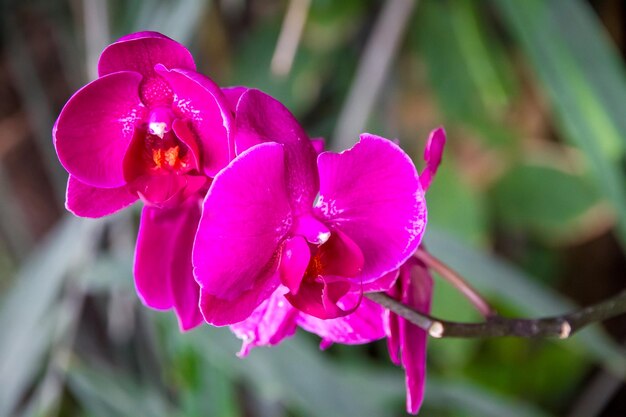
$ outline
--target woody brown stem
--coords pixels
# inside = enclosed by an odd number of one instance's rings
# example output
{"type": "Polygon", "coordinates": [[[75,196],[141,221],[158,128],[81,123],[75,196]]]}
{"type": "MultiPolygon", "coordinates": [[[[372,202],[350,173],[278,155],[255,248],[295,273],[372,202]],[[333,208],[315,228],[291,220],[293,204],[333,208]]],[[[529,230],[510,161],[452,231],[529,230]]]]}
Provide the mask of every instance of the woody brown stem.
{"type": "Polygon", "coordinates": [[[467,323],[447,321],[417,312],[384,293],[371,293],[365,294],[368,298],[395,313],[428,332],[433,337],[459,337],[464,338],[487,337],[502,337],[507,336],[527,338],[542,337],[556,337],[564,339],[590,324],[603,321],[626,313],[626,290],[613,297],[596,304],[564,315],[534,319],[507,318],[499,316],[488,317],[484,322],[476,323],[467,323]]]}

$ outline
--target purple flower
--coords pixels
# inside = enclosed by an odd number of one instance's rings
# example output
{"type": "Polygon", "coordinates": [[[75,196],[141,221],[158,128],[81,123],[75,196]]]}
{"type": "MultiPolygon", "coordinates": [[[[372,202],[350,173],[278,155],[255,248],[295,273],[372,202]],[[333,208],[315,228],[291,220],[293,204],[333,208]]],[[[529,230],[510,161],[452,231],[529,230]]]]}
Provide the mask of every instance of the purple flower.
{"type": "MultiPolygon", "coordinates": [[[[294,334],[298,326],[312,333],[319,335],[322,339],[320,346],[324,349],[328,347],[333,343],[352,344],[361,344],[384,338],[386,334],[385,312],[381,306],[367,299],[363,299],[357,309],[352,313],[343,317],[323,320],[302,312],[291,305],[284,295],[289,291],[285,286],[281,286],[267,299],[261,303],[247,319],[241,322],[231,325],[230,328],[243,342],[239,356],[246,356],[252,347],[276,345],[285,338],[294,334]]],[[[351,293],[339,303],[354,304],[359,294],[351,293]]]]}
{"type": "MultiPolygon", "coordinates": [[[[406,375],[407,403],[407,411],[412,414],[417,414],[423,401],[425,384],[427,335],[425,331],[392,312],[387,312],[388,347],[391,360],[396,364],[404,367],[406,375]]],[[[433,283],[432,278],[426,266],[416,258],[411,258],[399,269],[399,277],[394,286],[387,293],[415,310],[426,314],[430,313],[433,283]]],[[[427,164],[420,176],[421,188],[426,192],[440,164],[446,140],[445,132],[442,127],[431,132],[424,153],[424,158],[427,164]]]]}
{"type": "MultiPolygon", "coordinates": [[[[397,365],[404,367],[406,378],[406,397],[407,413],[417,414],[423,401],[425,384],[426,368],[426,355],[427,333],[413,324],[392,312],[387,312],[388,348],[391,360],[397,365]]],[[[429,314],[432,295],[433,280],[426,266],[415,258],[410,258],[400,269],[399,277],[394,288],[390,289],[389,294],[400,300],[404,304],[420,312],[429,314]]]]}
{"type": "Polygon", "coordinates": [[[101,55],[98,66],[99,78],[88,84],[71,97],[61,112],[53,130],[54,143],[60,160],[69,173],[66,204],[67,209],[78,216],[99,217],[113,213],[131,204],[139,198],[146,203],[142,216],[135,258],[135,280],[138,293],[146,305],[158,309],[175,308],[182,329],[188,329],[200,323],[202,319],[197,307],[198,287],[193,278],[190,262],[192,245],[200,212],[200,203],[213,178],[234,156],[234,142],[232,138],[232,115],[226,98],[211,80],[195,72],[195,65],[189,51],[175,41],[155,32],[141,32],[126,36],[106,48],[101,55]]]}
{"type": "MultiPolygon", "coordinates": [[[[394,363],[405,368],[407,395],[407,412],[414,414],[418,412],[424,396],[426,361],[426,349],[427,333],[403,318],[364,298],[358,308],[352,313],[342,317],[324,320],[302,312],[290,304],[285,296],[290,290],[281,284],[270,297],[261,303],[247,319],[229,327],[243,342],[239,356],[246,356],[252,347],[275,345],[295,333],[298,326],[322,337],[321,347],[326,349],[331,343],[354,344],[367,343],[387,336],[390,356],[394,363]]],[[[364,286],[365,291],[386,291],[404,304],[423,313],[429,313],[432,296],[433,279],[425,265],[415,258],[409,258],[401,267],[364,286]]],[[[433,131],[428,140],[424,156],[427,165],[419,177],[424,190],[428,188],[439,166],[445,142],[445,131],[440,128],[433,131]]],[[[358,293],[351,292],[339,302],[342,307],[355,304],[358,293]]]]}
{"type": "Polygon", "coordinates": [[[322,152],[318,157],[309,139],[290,113],[277,101],[257,90],[246,90],[238,99],[235,115],[238,153],[246,148],[228,167],[217,175],[206,197],[193,251],[194,274],[201,287],[201,310],[206,321],[215,325],[227,325],[245,320],[282,285],[289,290],[283,295],[288,302],[302,312],[321,319],[330,319],[348,315],[360,306],[363,291],[378,286],[379,278],[400,267],[419,245],[426,222],[426,209],[423,192],[414,166],[406,154],[393,142],[365,133],[353,148],[341,153],[322,152]]]}

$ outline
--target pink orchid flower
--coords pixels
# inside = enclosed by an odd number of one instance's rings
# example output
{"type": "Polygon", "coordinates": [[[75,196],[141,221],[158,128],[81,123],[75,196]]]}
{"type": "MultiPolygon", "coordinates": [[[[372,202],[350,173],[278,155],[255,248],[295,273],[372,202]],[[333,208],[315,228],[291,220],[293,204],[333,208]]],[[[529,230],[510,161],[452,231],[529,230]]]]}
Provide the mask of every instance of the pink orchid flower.
{"type": "MultiPolygon", "coordinates": [[[[291,305],[284,296],[290,290],[282,285],[255,310],[250,317],[243,321],[230,326],[231,331],[244,342],[238,356],[246,356],[252,348],[260,346],[270,346],[277,345],[285,338],[293,335],[298,326],[309,332],[316,334],[322,338],[320,345],[321,349],[327,349],[332,343],[351,344],[362,344],[385,338],[386,332],[385,311],[381,306],[365,298],[361,302],[357,309],[349,315],[332,319],[321,319],[302,312],[291,305]]],[[[347,304],[354,304],[359,294],[351,293],[341,301],[347,304]]]]}
{"type": "MultiPolygon", "coordinates": [[[[386,325],[390,358],[395,364],[404,367],[406,376],[407,402],[407,412],[417,414],[423,401],[425,385],[426,365],[427,335],[425,331],[394,313],[388,311],[386,317],[386,325]]],[[[389,290],[388,294],[417,311],[426,314],[430,314],[433,286],[433,281],[427,266],[416,258],[411,258],[400,268],[399,277],[394,287],[389,290]]],[[[444,128],[439,128],[431,132],[424,151],[424,158],[426,165],[420,176],[423,191],[427,191],[441,162],[446,139],[444,128]]]]}
{"type": "Polygon", "coordinates": [[[140,199],[146,203],[142,213],[135,258],[134,274],[137,291],[145,304],[156,309],[175,309],[182,329],[192,328],[202,321],[197,305],[199,289],[193,278],[190,260],[195,230],[200,217],[200,204],[213,176],[234,157],[234,142],[232,138],[232,113],[222,92],[209,78],[195,72],[195,64],[188,50],[173,40],[154,32],[140,32],[123,37],[103,50],[98,66],[99,78],[88,84],[71,97],[61,112],[53,130],[54,143],[60,161],[69,173],[66,203],[67,209],[78,216],[99,217],[113,213],[140,199]]]}
{"type": "MultiPolygon", "coordinates": [[[[354,312],[346,316],[333,319],[323,320],[305,313],[290,305],[284,295],[290,290],[282,285],[245,320],[229,327],[243,342],[239,356],[246,356],[253,347],[277,345],[285,338],[294,334],[298,326],[321,337],[321,348],[325,348],[333,343],[352,344],[369,343],[387,336],[390,356],[394,364],[405,367],[407,394],[407,412],[417,415],[423,400],[425,383],[427,334],[423,330],[368,299],[364,299],[354,312]]],[[[433,280],[426,266],[421,261],[410,257],[398,270],[390,272],[368,287],[367,291],[386,291],[404,304],[424,313],[429,314],[432,296],[433,280]]],[[[424,155],[427,165],[419,177],[423,190],[427,190],[439,166],[446,139],[444,130],[440,128],[431,132],[424,155]]],[[[343,303],[353,304],[357,294],[351,292],[343,303]]]]}
{"type": "Polygon", "coordinates": [[[341,153],[323,152],[318,156],[308,137],[285,107],[270,97],[256,90],[246,90],[238,98],[235,114],[238,153],[245,149],[228,167],[217,175],[206,197],[193,251],[194,274],[201,287],[201,310],[206,321],[215,325],[227,325],[243,321],[281,285],[288,289],[284,296],[288,302],[302,312],[321,319],[330,319],[344,316],[356,310],[360,304],[363,290],[380,287],[380,277],[400,267],[419,245],[426,222],[426,209],[423,192],[414,166],[406,154],[393,142],[365,133],[353,148],[341,153]]]}

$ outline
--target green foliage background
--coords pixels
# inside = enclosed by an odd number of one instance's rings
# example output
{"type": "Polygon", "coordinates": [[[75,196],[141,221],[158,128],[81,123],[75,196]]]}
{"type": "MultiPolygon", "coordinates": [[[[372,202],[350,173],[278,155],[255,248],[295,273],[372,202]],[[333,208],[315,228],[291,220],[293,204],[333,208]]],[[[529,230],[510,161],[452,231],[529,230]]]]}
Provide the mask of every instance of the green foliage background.
{"type": "MultiPolygon", "coordinates": [[[[2,1],[2,60],[0,64],[0,299],[0,417],[61,416],[404,416],[404,373],[389,363],[384,341],[367,346],[334,346],[324,353],[317,349],[317,337],[301,332],[277,348],[254,350],[247,359],[237,358],[238,342],[228,330],[205,327],[180,335],[172,314],[151,311],[140,305],[132,284],[132,262],[138,207],[105,220],[74,219],[62,209],[65,174],[56,160],[50,138],[51,125],[66,99],[91,76],[94,59],[108,42],[135,30],[158,30],[190,47],[201,70],[223,85],[248,85],[265,90],[289,106],[313,137],[324,136],[332,149],[335,126],[386,1],[312,0],[291,72],[281,77],[269,70],[287,7],[294,1],[179,1],[154,0],[2,1]]],[[[365,130],[388,137],[397,137],[419,166],[428,131],[443,123],[450,137],[443,165],[428,195],[430,221],[425,242],[430,251],[467,277],[505,314],[525,316],[556,314],[605,298],[624,288],[626,276],[626,82],[624,67],[626,8],[620,0],[491,0],[420,0],[416,4],[365,130]]],[[[423,416],[625,416],[626,324],[623,317],[604,328],[590,328],[570,340],[432,340],[429,347],[429,375],[423,416]]],[[[437,280],[433,314],[461,321],[479,320],[471,306],[447,284],[437,280]]]]}

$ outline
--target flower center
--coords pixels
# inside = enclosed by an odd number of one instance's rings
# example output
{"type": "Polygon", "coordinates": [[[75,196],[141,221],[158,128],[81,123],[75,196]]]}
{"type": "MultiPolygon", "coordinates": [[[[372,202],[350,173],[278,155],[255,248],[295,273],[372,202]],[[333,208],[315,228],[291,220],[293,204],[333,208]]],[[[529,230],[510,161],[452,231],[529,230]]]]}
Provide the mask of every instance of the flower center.
{"type": "Polygon", "coordinates": [[[172,124],[174,120],[174,116],[169,108],[161,107],[151,110],[148,120],[144,141],[143,159],[149,170],[155,172],[166,170],[171,172],[184,173],[194,168],[191,153],[186,145],[180,139],[172,129],[172,124]]]}
{"type": "Polygon", "coordinates": [[[305,271],[304,276],[304,281],[313,281],[319,276],[323,275],[324,269],[324,262],[322,258],[322,254],[321,247],[316,247],[310,244],[311,257],[309,263],[305,271]]]}

